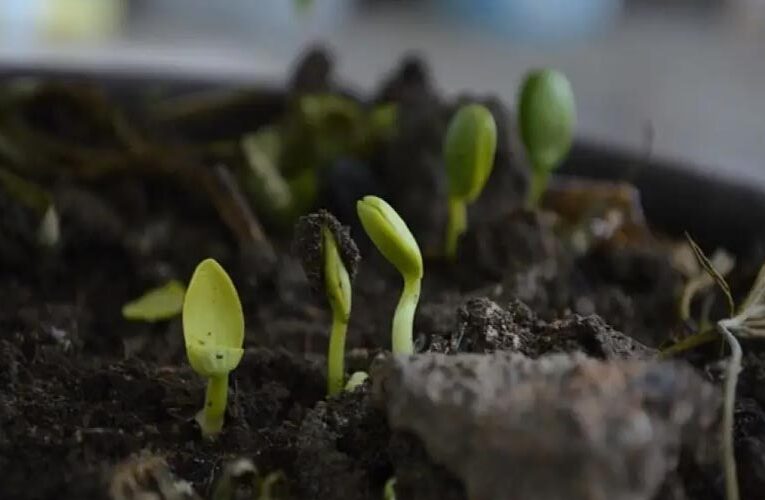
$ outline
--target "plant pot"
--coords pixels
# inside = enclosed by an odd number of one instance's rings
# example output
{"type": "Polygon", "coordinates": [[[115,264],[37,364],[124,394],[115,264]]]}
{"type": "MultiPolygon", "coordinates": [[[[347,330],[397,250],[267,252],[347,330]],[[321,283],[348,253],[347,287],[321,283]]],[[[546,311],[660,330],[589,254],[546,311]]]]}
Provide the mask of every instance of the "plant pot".
{"type": "MultiPolygon", "coordinates": [[[[555,186],[539,212],[521,210],[527,170],[510,144],[512,118],[496,100],[485,100],[497,120],[500,137],[494,172],[484,194],[472,207],[456,263],[439,256],[445,213],[445,183],[439,158],[443,129],[456,103],[439,97],[418,61],[407,61],[374,98],[360,98],[333,83],[316,52],[283,89],[272,84],[249,88],[209,79],[3,68],[3,81],[30,75],[80,84],[27,89],[0,112],[0,138],[11,140],[2,150],[13,171],[49,192],[60,221],[60,238],[44,249],[30,235],[35,213],[4,192],[0,267],[0,498],[133,498],[152,493],[168,498],[210,498],[219,486],[250,496],[270,477],[274,498],[376,499],[393,476],[398,498],[509,498],[722,499],[722,468],[716,463],[720,349],[715,341],[669,361],[658,361],[658,348],[725,314],[724,303],[713,287],[703,288],[692,302],[691,318],[678,318],[677,304],[693,259],[677,264],[685,230],[706,248],[726,247],[739,259],[728,277],[735,297],[745,294],[762,261],[758,246],[765,209],[761,189],[699,174],[692,168],[577,141],[560,174],[609,181],[555,186]],[[380,101],[398,102],[396,133],[366,148],[349,147],[318,168],[314,208],[329,207],[360,245],[363,260],[354,285],[346,361],[348,371],[370,371],[370,383],[327,399],[324,362],[331,315],[325,298],[311,290],[290,247],[289,214],[271,219],[247,190],[242,174],[241,137],[263,126],[278,126],[285,139],[297,97],[308,92],[331,92],[367,110],[380,101]],[[186,283],[197,261],[214,256],[228,270],[242,300],[246,323],[245,355],[231,377],[224,431],[213,441],[203,440],[193,418],[203,399],[204,383],[186,363],[180,317],[149,323],[128,321],[119,314],[124,303],[173,278],[186,283]],[[378,193],[393,203],[419,241],[425,260],[425,279],[414,323],[416,357],[390,357],[390,323],[400,290],[400,277],[369,242],[355,216],[355,200],[366,193],[378,193]],[[98,91],[80,94],[83,84],[96,84],[98,91]],[[202,137],[211,147],[196,148],[202,137]]],[[[737,402],[737,454],[743,498],[754,498],[764,485],[759,451],[765,446],[761,348],[750,340],[737,402]]]]}

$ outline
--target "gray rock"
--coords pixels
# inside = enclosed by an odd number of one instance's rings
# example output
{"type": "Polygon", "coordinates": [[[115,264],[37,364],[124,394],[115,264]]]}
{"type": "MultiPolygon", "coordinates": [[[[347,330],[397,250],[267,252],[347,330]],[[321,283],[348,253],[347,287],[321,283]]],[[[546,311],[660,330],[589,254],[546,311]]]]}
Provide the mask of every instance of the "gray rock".
{"type": "Polygon", "coordinates": [[[688,366],[665,362],[633,361],[598,361],[579,354],[556,354],[533,360],[520,354],[500,352],[488,355],[462,354],[451,356],[435,354],[390,358],[379,363],[372,372],[374,397],[386,409],[390,425],[395,430],[412,432],[423,442],[432,460],[445,466],[462,481],[471,500],[648,500],[655,494],[665,477],[675,468],[681,447],[693,451],[715,436],[709,432],[716,420],[719,398],[714,388],[705,382],[688,366]]]}

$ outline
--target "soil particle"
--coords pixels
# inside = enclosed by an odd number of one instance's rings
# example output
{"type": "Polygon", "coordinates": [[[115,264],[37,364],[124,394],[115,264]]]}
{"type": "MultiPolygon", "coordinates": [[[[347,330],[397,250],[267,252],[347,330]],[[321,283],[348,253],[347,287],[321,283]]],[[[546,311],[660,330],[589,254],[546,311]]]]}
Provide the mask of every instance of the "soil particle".
{"type": "Polygon", "coordinates": [[[534,348],[537,356],[557,352],[572,352],[579,351],[595,358],[608,360],[627,359],[647,359],[652,358],[656,355],[656,351],[611,328],[598,315],[583,316],[573,315],[565,319],[555,321],[539,328],[533,338],[534,348]]]}
{"type": "Polygon", "coordinates": [[[470,273],[476,273],[482,280],[494,282],[557,258],[561,251],[549,221],[543,215],[518,209],[483,223],[478,223],[464,235],[459,252],[459,261],[475,262],[475,266],[471,266],[470,273]]]}
{"type": "Polygon", "coordinates": [[[765,440],[761,437],[765,431],[765,412],[755,400],[748,398],[739,398],[736,403],[736,416],[735,445],[738,477],[740,482],[741,498],[756,498],[763,493],[765,486],[765,440]]]}
{"type": "Polygon", "coordinates": [[[412,54],[407,56],[400,62],[398,67],[382,85],[378,95],[374,100],[381,102],[415,101],[425,96],[432,95],[434,92],[432,85],[430,73],[430,69],[422,58],[412,54]]]}
{"type": "Polygon", "coordinates": [[[329,212],[324,209],[314,213],[300,217],[295,227],[293,243],[293,253],[300,258],[307,278],[314,291],[323,295],[325,290],[324,269],[325,265],[323,244],[324,240],[323,229],[327,228],[334,237],[340,256],[352,282],[355,277],[360,259],[359,250],[351,236],[348,228],[341,225],[339,221],[329,212]]]}
{"type": "Polygon", "coordinates": [[[0,268],[29,265],[35,262],[35,258],[39,257],[41,252],[37,240],[37,230],[39,223],[39,219],[32,210],[25,207],[9,196],[4,189],[0,187],[0,264],[0,268]]]}
{"type": "Polygon", "coordinates": [[[363,388],[317,404],[305,417],[299,431],[297,441],[296,482],[302,498],[331,498],[341,500],[380,498],[384,483],[393,474],[387,452],[388,430],[384,414],[370,404],[368,391],[363,388]]]}
{"type": "Polygon", "coordinates": [[[367,163],[356,159],[342,157],[336,160],[321,171],[321,179],[322,191],[320,195],[321,204],[345,224],[349,226],[353,234],[365,234],[357,215],[356,204],[358,200],[371,193],[378,193],[382,192],[378,182],[367,163]]]}
{"type": "Polygon", "coordinates": [[[324,92],[329,91],[332,83],[331,79],[334,65],[333,61],[329,52],[321,47],[316,47],[308,51],[296,65],[290,85],[293,93],[309,93],[324,92]]]}
{"type": "Polygon", "coordinates": [[[529,343],[532,334],[531,323],[536,319],[528,308],[520,302],[511,303],[507,309],[502,308],[494,302],[486,298],[470,299],[457,310],[456,328],[444,335],[431,335],[429,348],[429,352],[438,352],[451,353],[464,352],[487,353],[498,351],[510,351],[521,352],[523,347],[529,343]]]}
{"type": "Polygon", "coordinates": [[[420,439],[408,432],[394,432],[391,438],[389,450],[392,462],[395,466],[396,487],[396,499],[409,500],[463,500],[467,498],[463,484],[447,468],[434,462],[427,452],[420,439]]]}
{"type": "Polygon", "coordinates": [[[682,275],[672,265],[669,253],[656,246],[610,247],[606,245],[595,249],[577,262],[580,272],[588,277],[595,310],[617,329],[634,338],[651,346],[658,346],[669,337],[668,326],[676,323],[678,295],[683,283],[682,275]],[[618,289],[621,300],[613,298],[618,289]]]}
{"type": "Polygon", "coordinates": [[[497,353],[490,355],[454,355],[428,354],[387,359],[373,373],[375,399],[386,409],[391,428],[415,433],[424,443],[430,456],[462,479],[469,498],[608,499],[651,499],[667,476],[677,465],[679,447],[694,448],[715,423],[719,397],[712,386],[702,381],[692,369],[679,364],[635,361],[600,362],[580,355],[552,355],[533,360],[519,354],[497,353]]]}
{"type": "MultiPolygon", "coordinates": [[[[13,342],[2,340],[0,344],[0,450],[0,466],[5,474],[0,486],[0,498],[28,499],[53,498],[54,492],[72,492],[72,496],[62,493],[54,498],[69,499],[103,498],[99,496],[81,496],[81,487],[73,481],[77,476],[93,483],[111,465],[147,447],[164,456],[180,477],[192,481],[199,492],[207,492],[212,473],[223,460],[238,454],[247,454],[266,461],[261,469],[286,468],[293,463],[292,441],[280,430],[296,425],[324,394],[325,381],[320,367],[284,351],[259,349],[247,350],[231,380],[229,398],[229,410],[223,434],[213,443],[202,440],[192,418],[204,400],[204,381],[185,367],[159,367],[134,360],[110,363],[92,363],[63,354],[59,345],[42,345],[27,358],[13,342]],[[33,481],[41,474],[46,474],[46,481],[33,481]]],[[[99,489],[82,484],[82,488],[99,489]]]]}
{"type": "Polygon", "coordinates": [[[94,244],[119,248],[124,244],[124,238],[126,234],[126,224],[106,199],[83,188],[72,186],[61,186],[56,191],[55,203],[61,217],[62,233],[71,244],[75,245],[94,244]]]}
{"type": "Polygon", "coordinates": [[[615,359],[646,358],[655,355],[655,351],[612,329],[597,315],[586,316],[572,315],[566,318],[548,323],[538,319],[524,303],[514,299],[504,308],[485,297],[468,299],[457,311],[456,327],[449,331],[444,331],[444,327],[429,336],[427,351],[451,354],[462,352],[471,353],[490,353],[498,351],[518,352],[534,358],[547,354],[562,352],[581,352],[595,358],[608,360],[615,359]]]}
{"type": "Polygon", "coordinates": [[[194,490],[191,484],[175,477],[166,461],[160,457],[145,453],[141,453],[129,458],[116,466],[112,472],[109,487],[109,494],[112,500],[141,500],[151,498],[159,498],[165,500],[201,500],[194,490]]]}

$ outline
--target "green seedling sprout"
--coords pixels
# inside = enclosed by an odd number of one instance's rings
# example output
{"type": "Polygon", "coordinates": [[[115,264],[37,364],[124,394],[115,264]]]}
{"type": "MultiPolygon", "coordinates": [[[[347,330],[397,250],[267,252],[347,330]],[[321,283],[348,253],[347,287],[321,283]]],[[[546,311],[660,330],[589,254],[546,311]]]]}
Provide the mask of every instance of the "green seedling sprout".
{"type": "Polygon", "coordinates": [[[234,500],[239,497],[238,493],[242,491],[254,496],[254,493],[258,491],[258,487],[259,471],[252,461],[246,458],[240,458],[226,464],[223,468],[221,475],[215,482],[211,496],[211,500],[234,500]]]}
{"type": "Polygon", "coordinates": [[[343,227],[329,212],[323,210],[299,219],[295,232],[294,251],[301,259],[305,273],[313,288],[326,294],[332,311],[332,323],[327,360],[327,391],[330,396],[338,394],[344,388],[345,374],[344,363],[346,334],[351,310],[351,284],[360,258],[357,247],[351,238],[348,229],[343,227]]]}
{"type": "Polygon", "coordinates": [[[413,336],[413,320],[419,298],[422,278],[424,273],[422,257],[418,244],[406,224],[392,207],[382,199],[374,196],[367,196],[357,202],[357,211],[363,227],[372,241],[384,257],[401,273],[404,283],[403,290],[393,318],[392,333],[392,353],[397,354],[414,354],[413,336]]]}
{"type": "Polygon", "coordinates": [[[228,374],[237,367],[243,355],[244,321],[241,304],[236,290],[230,278],[223,268],[214,259],[206,259],[199,264],[193,274],[184,299],[182,317],[184,335],[188,360],[195,372],[208,379],[204,408],[198,413],[196,419],[200,426],[203,436],[212,438],[222,430],[228,395],[228,374]]]}
{"type": "Polygon", "coordinates": [[[328,394],[333,395],[339,393],[342,389],[345,375],[344,368],[345,341],[351,308],[351,287],[349,274],[340,257],[334,237],[326,227],[322,230],[325,260],[325,279],[326,291],[331,307],[333,315],[333,321],[330,337],[328,359],[328,394]]]}
{"type": "Polygon", "coordinates": [[[386,482],[384,486],[383,493],[383,500],[396,500],[396,495],[395,491],[396,479],[395,477],[390,477],[386,482]]]}
{"type": "Polygon", "coordinates": [[[255,500],[273,500],[277,498],[282,498],[282,495],[276,495],[275,490],[280,493],[286,493],[279,486],[286,482],[286,475],[281,471],[276,471],[263,476],[251,460],[246,458],[239,458],[225,465],[219,478],[215,482],[210,500],[233,500],[247,498],[255,500]]]}
{"type": "Polygon", "coordinates": [[[184,298],[186,290],[183,284],[176,280],[171,280],[163,286],[150,290],[140,297],[125,304],[122,309],[122,314],[125,319],[133,321],[138,321],[155,322],[170,319],[181,314],[183,308],[184,298]]]}
{"type": "Polygon", "coordinates": [[[476,200],[483,189],[493,168],[497,137],[496,125],[492,115],[483,105],[471,104],[460,108],[451,121],[447,130],[443,147],[449,188],[448,211],[448,222],[446,235],[445,252],[447,257],[452,260],[456,257],[458,240],[467,228],[466,206],[476,200]]]}
{"type": "Polygon", "coordinates": [[[352,374],[349,378],[345,386],[345,391],[351,392],[360,387],[367,381],[369,377],[367,373],[362,371],[357,371],[352,374]]]}
{"type": "Polygon", "coordinates": [[[286,477],[282,471],[274,471],[263,477],[249,458],[239,458],[226,464],[220,476],[216,481],[210,499],[215,500],[234,500],[248,498],[255,500],[272,500],[285,497],[286,477]]]}
{"type": "MultiPolygon", "coordinates": [[[[283,471],[279,470],[280,471],[275,471],[268,474],[260,481],[259,493],[258,500],[273,500],[282,496],[275,494],[275,490],[277,491],[285,489],[286,483],[286,477],[283,471]]],[[[285,493],[284,490],[280,493],[285,493]]]]}
{"type": "Polygon", "coordinates": [[[565,75],[553,69],[544,69],[529,73],[526,77],[519,93],[517,108],[520,137],[525,149],[531,168],[530,184],[526,204],[529,209],[537,207],[548,183],[551,172],[561,164],[571,147],[575,122],[575,103],[572,88],[565,75]]]}

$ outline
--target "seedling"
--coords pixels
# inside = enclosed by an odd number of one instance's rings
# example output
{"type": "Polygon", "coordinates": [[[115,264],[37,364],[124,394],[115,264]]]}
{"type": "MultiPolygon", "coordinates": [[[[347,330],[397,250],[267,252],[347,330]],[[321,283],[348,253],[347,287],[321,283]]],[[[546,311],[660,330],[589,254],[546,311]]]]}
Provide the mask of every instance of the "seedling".
{"type": "Polygon", "coordinates": [[[230,278],[223,268],[214,259],[206,259],[199,264],[193,274],[184,300],[182,315],[184,335],[188,360],[195,372],[208,379],[204,408],[197,414],[196,419],[200,426],[203,436],[212,438],[222,430],[228,395],[228,374],[237,367],[243,355],[244,321],[241,304],[236,290],[230,278]]]}
{"type": "Polygon", "coordinates": [[[155,322],[170,319],[177,316],[182,312],[184,300],[184,296],[186,291],[184,285],[176,280],[171,280],[163,286],[150,290],[140,297],[124,305],[122,309],[122,314],[125,319],[135,321],[155,322]]]}
{"type": "Polygon", "coordinates": [[[282,471],[276,471],[262,476],[252,461],[246,458],[240,458],[225,465],[220,476],[216,481],[211,496],[211,500],[232,500],[248,498],[255,500],[272,500],[282,497],[285,491],[279,491],[284,489],[286,477],[282,471]],[[281,494],[276,496],[274,489],[281,494]]]}
{"type": "Polygon", "coordinates": [[[286,475],[280,470],[268,474],[260,481],[259,494],[258,500],[273,500],[282,496],[280,495],[276,495],[273,490],[284,490],[286,485],[286,475]]]}
{"type": "Polygon", "coordinates": [[[422,257],[418,244],[406,224],[392,207],[382,199],[374,196],[367,196],[357,202],[357,211],[363,227],[372,241],[385,258],[401,273],[404,281],[404,287],[394,315],[392,329],[392,353],[397,354],[414,354],[413,336],[413,319],[419,298],[422,278],[424,273],[422,257]]]}
{"type": "Polygon", "coordinates": [[[687,236],[692,249],[699,263],[715,282],[726,297],[730,316],[717,322],[717,330],[730,348],[731,352],[727,365],[724,388],[723,415],[721,430],[721,457],[724,469],[726,500],[739,500],[740,496],[736,468],[734,444],[734,412],[736,389],[739,373],[741,369],[742,350],[737,337],[760,339],[765,339],[765,265],[762,266],[751,289],[742,304],[736,310],[729,286],[724,278],[693,240],[687,236]]]}
{"type": "Polygon", "coordinates": [[[551,172],[559,166],[571,147],[575,122],[575,104],[573,92],[569,82],[565,75],[553,69],[544,69],[529,73],[524,80],[518,97],[517,108],[520,137],[525,149],[531,168],[530,184],[526,204],[529,209],[537,207],[548,183],[551,172]]]}
{"type": "Polygon", "coordinates": [[[443,146],[449,188],[448,211],[449,216],[446,234],[445,252],[448,258],[453,260],[456,256],[458,240],[467,228],[466,207],[480,195],[493,168],[496,145],[496,125],[492,115],[484,106],[477,104],[470,104],[459,109],[450,122],[443,146]]]}
{"type": "Polygon", "coordinates": [[[252,461],[246,458],[239,458],[225,465],[220,476],[216,481],[211,496],[211,500],[233,500],[238,497],[240,492],[244,492],[252,497],[254,497],[259,488],[258,487],[259,471],[252,461]]]}
{"type": "Polygon", "coordinates": [[[369,377],[367,373],[362,371],[357,371],[352,374],[349,378],[345,386],[345,391],[351,392],[360,387],[367,381],[369,377]]]}
{"type": "Polygon", "coordinates": [[[333,315],[327,360],[327,391],[330,396],[338,394],[344,387],[345,372],[344,367],[345,341],[351,309],[351,284],[360,258],[358,250],[348,231],[328,212],[323,210],[300,218],[296,226],[294,246],[294,250],[300,257],[306,274],[314,289],[326,293],[333,315]]]}
{"type": "Polygon", "coordinates": [[[395,477],[390,477],[386,482],[384,486],[383,495],[383,500],[396,500],[396,495],[395,491],[396,479],[395,477]]]}

